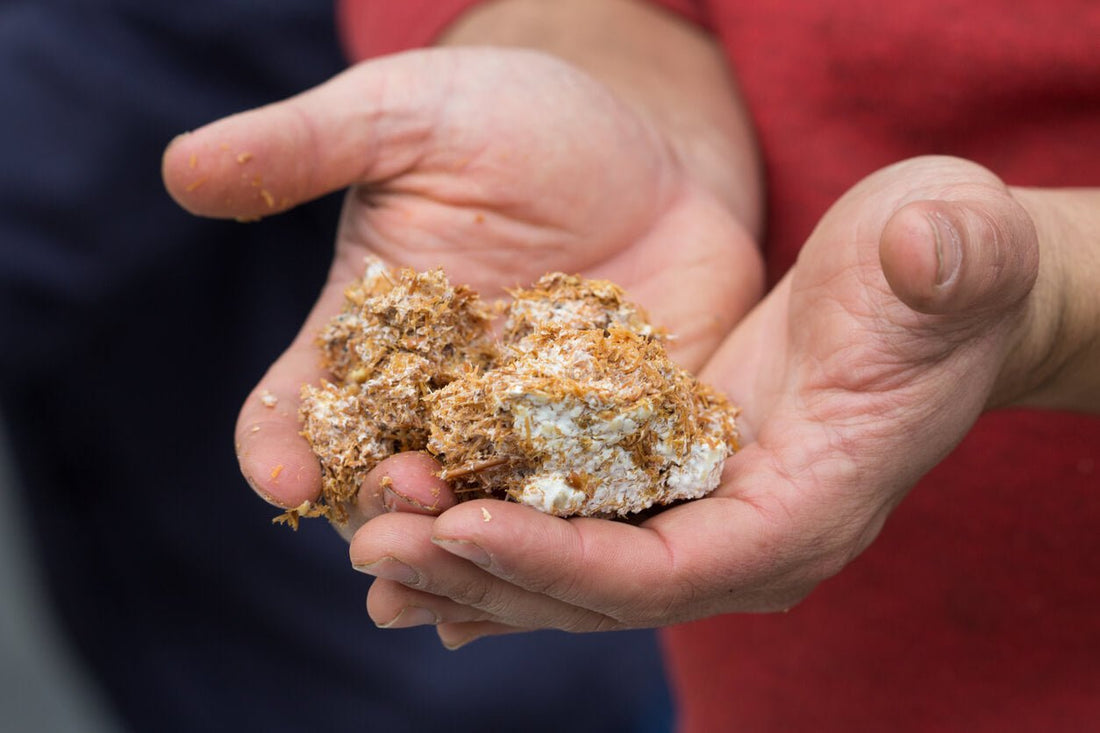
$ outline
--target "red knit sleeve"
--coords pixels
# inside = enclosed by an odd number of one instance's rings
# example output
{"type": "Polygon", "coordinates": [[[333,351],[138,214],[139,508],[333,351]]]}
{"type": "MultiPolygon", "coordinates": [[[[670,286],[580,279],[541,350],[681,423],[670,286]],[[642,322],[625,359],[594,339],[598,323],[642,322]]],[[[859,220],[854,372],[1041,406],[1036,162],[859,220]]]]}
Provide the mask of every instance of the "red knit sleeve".
{"type": "MultiPolygon", "coordinates": [[[[341,42],[349,59],[355,61],[428,45],[463,12],[480,1],[474,0],[337,0],[336,9],[341,42]]],[[[695,22],[703,23],[705,19],[701,0],[646,0],[667,8],[695,22]]]]}

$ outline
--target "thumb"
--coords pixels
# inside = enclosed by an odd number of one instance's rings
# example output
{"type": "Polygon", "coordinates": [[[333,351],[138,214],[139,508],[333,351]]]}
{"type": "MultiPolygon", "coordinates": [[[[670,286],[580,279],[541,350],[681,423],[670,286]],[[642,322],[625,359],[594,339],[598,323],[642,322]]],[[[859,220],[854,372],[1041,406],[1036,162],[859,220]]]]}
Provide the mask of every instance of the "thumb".
{"type": "Polygon", "coordinates": [[[881,235],[879,253],[883,273],[896,296],[912,309],[929,314],[980,314],[1017,307],[1035,284],[1039,263],[1039,250],[1035,227],[1029,215],[1007,192],[991,193],[988,199],[959,201],[922,200],[909,203],[895,212],[887,222],[881,235]]]}
{"type": "Polygon", "coordinates": [[[413,166],[421,150],[448,71],[438,54],[427,52],[380,59],[353,67],[323,84],[289,99],[227,117],[173,139],[162,158],[162,176],[168,192],[185,209],[196,214],[220,218],[257,219],[354,184],[387,179],[413,166]]]}

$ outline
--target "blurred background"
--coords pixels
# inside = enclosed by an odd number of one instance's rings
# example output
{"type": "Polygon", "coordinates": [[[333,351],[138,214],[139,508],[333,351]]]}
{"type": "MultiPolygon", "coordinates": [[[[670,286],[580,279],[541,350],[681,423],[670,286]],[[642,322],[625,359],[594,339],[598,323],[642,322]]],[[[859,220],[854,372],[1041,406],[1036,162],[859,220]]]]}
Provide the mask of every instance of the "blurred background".
{"type": "Polygon", "coordinates": [[[15,487],[5,426],[0,419],[0,591],[3,599],[0,603],[0,707],[5,731],[55,731],[59,733],[121,733],[118,724],[101,699],[100,692],[62,639],[41,581],[42,576],[26,530],[25,509],[15,487]]]}
{"type": "Polygon", "coordinates": [[[7,422],[0,490],[0,730],[22,733],[112,730],[162,733],[223,730],[455,732],[497,730],[649,733],[668,729],[671,710],[656,640],[650,631],[582,636],[548,633],[484,640],[456,652],[443,650],[431,628],[386,632],[373,627],[363,604],[370,580],[350,568],[345,543],[322,521],[306,522],[298,533],[270,524],[275,511],[252,494],[239,474],[233,449],[233,426],[241,401],[299,328],[326,275],[341,198],[338,194],[255,224],[200,220],[178,209],[162,189],[159,157],[171,137],[222,116],[280,99],[320,83],[344,68],[330,3],[313,0],[197,0],[187,3],[141,0],[6,0],[0,8],[0,304],[0,412],[7,422]]]}

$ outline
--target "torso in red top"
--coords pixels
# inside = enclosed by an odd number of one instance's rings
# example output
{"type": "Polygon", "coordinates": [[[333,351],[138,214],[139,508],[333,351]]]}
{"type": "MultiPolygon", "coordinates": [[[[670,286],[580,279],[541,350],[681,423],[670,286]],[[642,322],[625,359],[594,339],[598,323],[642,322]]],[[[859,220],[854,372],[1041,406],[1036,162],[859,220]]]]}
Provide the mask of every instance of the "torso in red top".
{"type": "MultiPolygon", "coordinates": [[[[988,415],[958,450],[919,484],[865,554],[786,615],[719,618],[669,631],[666,640],[686,731],[1100,730],[1100,420],[1069,415],[1017,412],[988,415]]],[[[1012,185],[1100,186],[1100,5],[1092,0],[1001,3],[952,0],[889,3],[789,1],[764,3],[710,1],[702,6],[727,46],[759,130],[767,169],[769,201],[767,255],[773,280],[791,265],[803,241],[832,200],[869,172],[903,158],[926,153],[950,153],[983,163],[1012,185]]]]}

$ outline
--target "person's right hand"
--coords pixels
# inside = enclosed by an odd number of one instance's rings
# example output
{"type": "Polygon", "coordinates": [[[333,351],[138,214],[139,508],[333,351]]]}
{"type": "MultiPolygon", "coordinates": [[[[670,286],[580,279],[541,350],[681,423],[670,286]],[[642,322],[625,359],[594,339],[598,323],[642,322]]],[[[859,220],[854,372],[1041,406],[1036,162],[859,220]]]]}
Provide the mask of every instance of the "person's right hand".
{"type": "MultiPolygon", "coordinates": [[[[238,422],[237,443],[242,472],[260,495],[285,508],[319,496],[320,466],[299,431],[296,409],[300,386],[322,378],[314,337],[324,323],[341,309],[345,286],[362,273],[365,254],[422,270],[442,266],[454,283],[467,283],[489,298],[557,270],[614,280],[647,309],[655,322],[675,333],[674,354],[688,369],[700,366],[731,327],[761,296],[762,263],[753,238],[707,187],[693,178],[657,127],[576,68],[537,52],[486,48],[451,48],[412,52],[361,64],[327,83],[290,100],[227,118],[175,139],[164,154],[163,173],[169,191],[188,211],[209,216],[251,219],[275,213],[327,193],[349,187],[329,280],[299,335],[246,400],[238,422]],[[259,397],[268,392],[279,402],[267,408],[259,397]]],[[[348,530],[383,509],[377,492],[366,491],[348,530]]]]}
{"type": "MultiPolygon", "coordinates": [[[[913,484],[956,445],[987,406],[1029,399],[1034,387],[1061,372],[1067,355],[1096,342],[1089,337],[1054,359],[1055,322],[1067,333],[1090,334],[1073,323],[1096,311],[1085,304],[1061,308],[1067,262],[1087,267],[1092,238],[1063,240],[1070,219],[1052,227],[1036,224],[1065,213],[1049,195],[1009,188],[987,169],[963,160],[926,156],[877,171],[847,192],[818,223],[789,273],[732,332],[701,374],[742,408],[743,447],[728,460],[721,486],[704,498],[671,507],[636,525],[590,518],[561,519],[513,502],[480,500],[462,503],[433,518],[402,511],[374,518],[351,540],[352,563],[374,577],[367,608],[377,624],[401,627],[432,620],[446,645],[456,646],[483,636],[550,628],[582,632],[667,625],[728,613],[787,610],[866,548],[913,484]],[[1047,269],[1040,278],[1040,246],[1047,269]]],[[[426,474],[401,476],[404,491],[425,485],[426,474]]]]}

